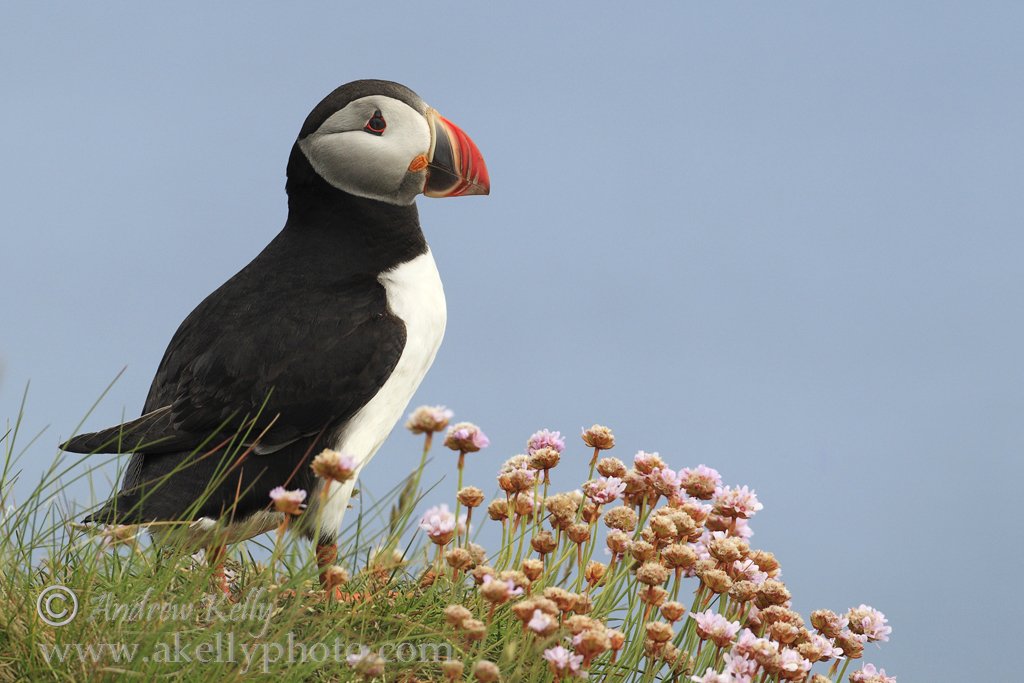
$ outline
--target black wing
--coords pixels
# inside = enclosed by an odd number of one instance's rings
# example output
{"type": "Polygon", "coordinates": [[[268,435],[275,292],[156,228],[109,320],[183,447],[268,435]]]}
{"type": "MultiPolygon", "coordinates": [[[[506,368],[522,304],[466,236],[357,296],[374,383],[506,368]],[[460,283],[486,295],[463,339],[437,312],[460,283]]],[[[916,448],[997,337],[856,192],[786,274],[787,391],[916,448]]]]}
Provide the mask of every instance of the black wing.
{"type": "Polygon", "coordinates": [[[294,269],[284,271],[254,268],[256,261],[208,297],[183,321],[164,355],[146,400],[143,417],[113,428],[73,438],[62,447],[72,452],[132,452],[142,448],[145,453],[189,452],[219,433],[228,436],[248,427],[253,437],[274,421],[260,442],[260,450],[271,450],[341,423],[368,402],[391,374],[407,339],[403,322],[388,311],[384,288],[369,274],[344,282],[294,269]]]}

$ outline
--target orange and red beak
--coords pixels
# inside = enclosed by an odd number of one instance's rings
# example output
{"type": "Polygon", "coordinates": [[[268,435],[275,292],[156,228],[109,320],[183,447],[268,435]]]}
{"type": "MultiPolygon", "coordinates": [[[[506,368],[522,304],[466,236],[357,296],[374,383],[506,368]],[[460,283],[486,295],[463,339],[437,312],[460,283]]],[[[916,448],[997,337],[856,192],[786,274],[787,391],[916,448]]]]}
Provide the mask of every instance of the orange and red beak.
{"type": "Polygon", "coordinates": [[[432,109],[428,109],[427,116],[431,130],[431,146],[427,166],[427,178],[424,188],[424,195],[431,197],[450,197],[489,194],[490,185],[488,172],[481,153],[473,141],[461,129],[432,109]]]}

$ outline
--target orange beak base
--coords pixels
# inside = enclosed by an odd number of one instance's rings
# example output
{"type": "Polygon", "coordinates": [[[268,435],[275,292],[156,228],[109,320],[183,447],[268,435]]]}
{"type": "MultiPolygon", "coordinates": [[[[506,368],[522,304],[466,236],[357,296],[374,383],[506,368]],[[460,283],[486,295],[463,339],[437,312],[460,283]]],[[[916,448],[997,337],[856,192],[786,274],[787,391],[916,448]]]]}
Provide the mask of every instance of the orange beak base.
{"type": "Polygon", "coordinates": [[[490,185],[488,172],[481,153],[473,141],[462,130],[439,114],[432,111],[428,117],[431,123],[434,140],[433,154],[428,164],[424,195],[431,197],[451,197],[489,194],[490,185]]]}

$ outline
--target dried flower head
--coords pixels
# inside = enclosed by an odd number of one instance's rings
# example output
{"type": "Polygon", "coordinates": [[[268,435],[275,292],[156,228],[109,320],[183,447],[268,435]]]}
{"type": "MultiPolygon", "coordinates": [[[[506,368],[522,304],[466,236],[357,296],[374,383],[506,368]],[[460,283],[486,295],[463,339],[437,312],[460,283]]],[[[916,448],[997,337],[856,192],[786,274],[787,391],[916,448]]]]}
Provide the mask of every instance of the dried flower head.
{"type": "Polygon", "coordinates": [[[464,623],[472,617],[472,613],[464,606],[455,604],[456,605],[450,605],[444,609],[445,618],[447,623],[452,626],[458,628],[462,628],[464,623]]]}
{"type": "Polygon", "coordinates": [[[424,406],[417,407],[409,416],[405,426],[414,434],[430,434],[444,430],[448,425],[453,413],[444,406],[424,406]]]}
{"type": "Polygon", "coordinates": [[[586,566],[584,574],[587,583],[592,586],[596,586],[603,578],[607,570],[607,565],[597,561],[590,561],[586,566]]]}
{"type": "Polygon", "coordinates": [[[625,465],[620,459],[612,457],[607,457],[599,459],[596,466],[597,471],[601,476],[608,477],[613,477],[621,479],[626,475],[627,469],[625,465]]]}
{"type": "Polygon", "coordinates": [[[662,558],[670,569],[689,569],[693,567],[697,561],[698,557],[696,552],[692,546],[682,543],[673,543],[662,550],[662,558]]]}
{"type": "Polygon", "coordinates": [[[667,581],[669,574],[668,570],[660,563],[652,561],[646,562],[637,569],[636,576],[638,582],[649,586],[662,585],[667,581]]]}
{"type": "Polygon", "coordinates": [[[660,606],[665,602],[668,596],[668,591],[660,586],[645,586],[639,591],[638,596],[642,602],[655,606],[660,606]]]}
{"type": "Polygon", "coordinates": [[[465,636],[468,640],[475,641],[483,640],[487,634],[487,628],[485,623],[475,618],[471,618],[464,621],[462,625],[462,629],[465,636]]]}
{"type": "Polygon", "coordinates": [[[632,508],[624,506],[621,506],[610,509],[605,515],[604,520],[605,525],[612,529],[616,529],[627,532],[631,532],[635,530],[638,522],[638,518],[637,514],[632,508]]]}
{"type": "Polygon", "coordinates": [[[549,447],[545,447],[536,449],[530,453],[528,463],[531,468],[537,470],[549,470],[557,466],[560,461],[560,451],[549,447]]]}
{"type": "Polygon", "coordinates": [[[590,525],[583,523],[575,523],[568,526],[566,532],[570,540],[574,543],[581,544],[589,540],[590,536],[590,525]]]}
{"type": "Polygon", "coordinates": [[[343,567],[336,565],[331,565],[324,569],[323,573],[325,586],[329,592],[332,588],[346,584],[350,579],[349,572],[343,567]]]}
{"type": "Polygon", "coordinates": [[[758,607],[763,609],[772,605],[785,605],[791,598],[790,592],[782,582],[770,579],[766,581],[759,586],[755,601],[758,607]]]}
{"type": "Polygon", "coordinates": [[[522,561],[522,570],[523,572],[531,582],[539,579],[543,572],[544,564],[542,560],[534,558],[529,558],[522,561]]]}
{"type": "Polygon", "coordinates": [[[445,554],[445,559],[448,565],[457,570],[463,570],[472,567],[474,563],[470,553],[466,548],[457,547],[448,550],[445,554]]]}
{"type": "Polygon", "coordinates": [[[686,607],[682,603],[675,601],[670,601],[663,604],[660,608],[662,616],[672,624],[682,618],[686,611],[686,607]]]}
{"type": "Polygon", "coordinates": [[[474,678],[481,683],[494,683],[500,680],[500,671],[497,665],[490,661],[482,660],[475,663],[473,670],[474,678]]]}
{"type": "Polygon", "coordinates": [[[754,599],[757,593],[757,584],[748,580],[735,581],[729,591],[729,596],[738,602],[743,603],[749,602],[754,599]]]}
{"type": "Polygon", "coordinates": [[[689,495],[700,500],[710,500],[714,494],[715,490],[722,485],[721,477],[718,471],[702,464],[693,469],[685,468],[678,473],[682,489],[689,495]]]}
{"type": "Polygon", "coordinates": [[[628,551],[630,540],[630,536],[625,532],[617,530],[612,530],[607,534],[606,541],[606,545],[613,555],[621,555],[628,551]]]}
{"type": "Polygon", "coordinates": [[[463,422],[450,427],[443,444],[451,450],[465,453],[476,452],[490,445],[489,439],[475,424],[463,422]]]}
{"type": "Polygon", "coordinates": [[[837,634],[834,638],[835,645],[842,649],[845,656],[851,659],[858,659],[862,657],[863,653],[863,643],[860,637],[849,630],[844,630],[837,634]]]}
{"type": "Polygon", "coordinates": [[[448,681],[458,681],[462,679],[464,672],[464,665],[462,662],[455,660],[448,660],[441,663],[442,673],[448,681]]]}
{"type": "Polygon", "coordinates": [[[494,521],[503,521],[509,518],[509,506],[507,500],[499,499],[494,499],[488,504],[487,512],[490,519],[494,521]]]}
{"type": "Polygon", "coordinates": [[[484,499],[484,495],[481,489],[473,486],[468,486],[461,489],[457,495],[459,502],[469,508],[474,508],[480,506],[484,499]]]}
{"type": "Polygon", "coordinates": [[[812,626],[828,638],[835,638],[848,624],[847,618],[841,616],[830,610],[814,610],[810,615],[812,626]]]}
{"type": "Polygon", "coordinates": [[[607,427],[595,424],[588,429],[583,430],[581,436],[585,444],[589,447],[599,450],[607,450],[614,447],[615,441],[612,431],[607,427]]]}
{"type": "Polygon", "coordinates": [[[314,458],[311,464],[311,468],[317,476],[330,481],[344,482],[353,478],[357,469],[357,462],[353,456],[340,453],[331,449],[325,449],[314,458]]]}
{"type": "Polygon", "coordinates": [[[293,490],[286,490],[283,486],[279,486],[272,489],[269,494],[276,511],[289,515],[299,515],[305,508],[304,502],[307,496],[306,491],[301,489],[293,490]]]}
{"type": "Polygon", "coordinates": [[[496,570],[491,566],[484,564],[479,564],[470,573],[477,585],[481,585],[483,582],[485,577],[489,575],[492,576],[496,575],[496,570]]]}
{"type": "Polygon", "coordinates": [[[773,578],[779,575],[780,567],[779,563],[772,552],[761,550],[751,550],[748,555],[749,559],[753,561],[762,572],[773,578]]]}
{"type": "Polygon", "coordinates": [[[647,637],[656,642],[663,643],[671,639],[674,634],[671,624],[664,622],[658,621],[656,622],[650,622],[645,625],[645,629],[647,637]]]}
{"type": "Polygon", "coordinates": [[[634,467],[637,472],[645,475],[649,475],[656,469],[663,469],[666,465],[657,452],[646,452],[641,450],[636,453],[634,457],[634,467]]]}
{"type": "Polygon", "coordinates": [[[698,572],[699,578],[704,585],[715,594],[727,593],[731,589],[733,582],[731,578],[725,571],[718,569],[709,569],[698,572]]]}
{"type": "Polygon", "coordinates": [[[549,531],[543,530],[535,535],[530,542],[533,549],[542,556],[552,552],[557,546],[555,538],[549,531]]]}
{"type": "Polygon", "coordinates": [[[655,547],[651,543],[644,540],[634,540],[629,543],[629,551],[633,558],[639,562],[646,562],[654,558],[656,551],[655,547]]]}
{"type": "Polygon", "coordinates": [[[556,604],[561,612],[565,613],[573,610],[578,599],[578,595],[556,586],[545,588],[543,593],[544,597],[556,604]]]}

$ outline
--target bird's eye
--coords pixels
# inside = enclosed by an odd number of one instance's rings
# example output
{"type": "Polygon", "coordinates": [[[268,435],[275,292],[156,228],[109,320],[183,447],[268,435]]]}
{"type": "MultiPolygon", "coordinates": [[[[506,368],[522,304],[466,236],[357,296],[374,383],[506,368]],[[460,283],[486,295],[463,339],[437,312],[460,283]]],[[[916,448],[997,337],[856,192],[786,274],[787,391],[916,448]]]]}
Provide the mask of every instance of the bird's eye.
{"type": "Polygon", "coordinates": [[[378,108],[366,124],[364,130],[369,133],[379,136],[382,135],[386,127],[386,123],[381,112],[378,108]]]}

